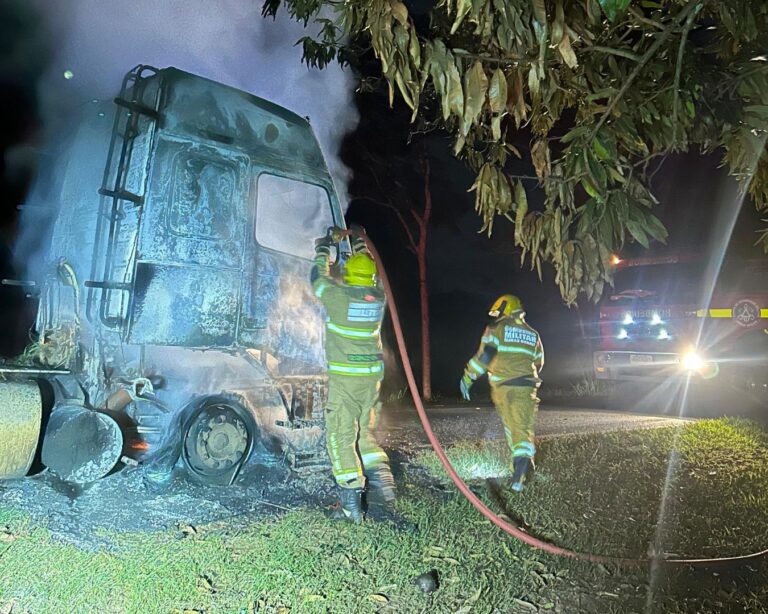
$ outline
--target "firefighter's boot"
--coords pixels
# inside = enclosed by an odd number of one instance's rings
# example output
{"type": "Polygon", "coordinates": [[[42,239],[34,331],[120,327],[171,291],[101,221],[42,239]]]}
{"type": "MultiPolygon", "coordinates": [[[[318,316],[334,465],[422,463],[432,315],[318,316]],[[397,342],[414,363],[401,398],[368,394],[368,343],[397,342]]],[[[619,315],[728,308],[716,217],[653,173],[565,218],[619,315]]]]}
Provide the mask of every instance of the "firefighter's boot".
{"type": "Polygon", "coordinates": [[[366,469],[366,476],[369,489],[367,493],[369,501],[380,502],[387,506],[394,504],[396,497],[396,490],[395,481],[390,468],[387,463],[382,463],[371,469],[366,469]]]}
{"type": "Polygon", "coordinates": [[[339,487],[339,501],[333,515],[333,519],[343,520],[357,524],[363,523],[362,501],[361,503],[363,490],[355,488],[347,488],[339,487]]]}
{"type": "Polygon", "coordinates": [[[533,458],[525,456],[518,456],[513,458],[513,474],[511,487],[515,492],[519,492],[523,490],[527,473],[534,468],[533,458]]]}

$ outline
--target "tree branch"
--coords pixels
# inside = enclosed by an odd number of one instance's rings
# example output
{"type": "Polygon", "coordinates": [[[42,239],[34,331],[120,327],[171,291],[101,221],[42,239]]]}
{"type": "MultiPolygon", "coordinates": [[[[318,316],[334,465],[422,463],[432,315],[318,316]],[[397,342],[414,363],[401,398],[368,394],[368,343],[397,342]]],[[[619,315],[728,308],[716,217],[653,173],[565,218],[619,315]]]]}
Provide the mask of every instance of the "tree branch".
{"type": "Polygon", "coordinates": [[[613,111],[620,100],[624,96],[649,60],[653,57],[663,43],[667,40],[679,23],[686,19],[699,4],[699,0],[689,0],[689,2],[685,7],[668,25],[642,57],[640,61],[633,71],[625,81],[619,91],[614,97],[608,107],[603,114],[592,132],[589,141],[592,141],[613,111]]]}
{"type": "Polygon", "coordinates": [[[674,83],[673,115],[672,119],[673,127],[673,134],[672,147],[676,145],[677,138],[678,124],[679,91],[684,51],[690,29],[692,26],[695,15],[698,11],[698,6],[696,10],[692,11],[687,18],[681,36],[678,52],[674,83]]]}
{"type": "Polygon", "coordinates": [[[591,47],[586,47],[581,50],[583,52],[598,52],[626,58],[636,62],[639,62],[641,58],[637,55],[629,51],[625,50],[602,46],[589,46],[591,47]]]}
{"type": "Polygon", "coordinates": [[[478,60],[495,64],[516,64],[523,63],[530,64],[536,61],[522,56],[512,56],[508,58],[501,58],[479,55],[460,50],[451,49],[451,52],[456,56],[478,60]]]}
{"type": "Polygon", "coordinates": [[[661,31],[665,30],[665,26],[644,16],[640,11],[633,7],[630,7],[628,10],[631,15],[638,21],[661,31]]]}
{"type": "Polygon", "coordinates": [[[412,232],[405,218],[400,210],[391,203],[378,200],[368,196],[361,196],[354,199],[359,200],[366,200],[383,207],[390,209],[394,211],[407,237],[409,245],[409,249],[411,249],[415,252],[417,244],[416,243],[412,232]]]}

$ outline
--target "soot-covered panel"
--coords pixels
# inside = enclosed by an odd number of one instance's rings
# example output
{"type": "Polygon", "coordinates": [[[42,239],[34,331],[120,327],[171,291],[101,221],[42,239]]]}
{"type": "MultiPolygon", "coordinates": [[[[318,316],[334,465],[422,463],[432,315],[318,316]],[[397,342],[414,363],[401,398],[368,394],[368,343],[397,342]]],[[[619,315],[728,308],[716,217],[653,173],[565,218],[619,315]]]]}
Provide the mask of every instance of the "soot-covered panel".
{"type": "Polygon", "coordinates": [[[130,343],[166,345],[205,348],[232,346],[235,340],[239,299],[240,271],[188,266],[163,265],[141,262],[137,264],[129,339],[130,343]]]}

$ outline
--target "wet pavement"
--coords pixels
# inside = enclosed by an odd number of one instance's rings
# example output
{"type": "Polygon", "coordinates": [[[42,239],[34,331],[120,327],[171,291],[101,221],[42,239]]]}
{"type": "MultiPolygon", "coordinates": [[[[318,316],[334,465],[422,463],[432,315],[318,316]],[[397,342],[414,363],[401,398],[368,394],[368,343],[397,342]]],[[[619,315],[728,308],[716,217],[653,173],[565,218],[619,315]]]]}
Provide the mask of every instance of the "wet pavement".
{"type": "MultiPolygon", "coordinates": [[[[49,528],[56,539],[85,548],[114,548],[114,532],[129,531],[153,531],[176,528],[181,536],[191,526],[220,522],[231,524],[279,515],[291,509],[302,507],[328,508],[333,501],[333,482],[328,468],[299,476],[279,461],[269,466],[251,464],[232,486],[209,486],[194,483],[185,478],[183,470],[177,469],[178,474],[166,492],[154,493],[144,489],[139,471],[128,468],[100,480],[85,488],[71,488],[47,472],[22,480],[0,483],[0,511],[14,509],[29,515],[36,523],[49,528]]],[[[543,408],[537,419],[537,436],[550,437],[571,434],[662,427],[684,422],[663,417],[601,411],[543,408]]],[[[443,406],[430,409],[429,413],[435,432],[443,444],[464,440],[502,438],[501,422],[491,406],[443,406]]],[[[429,446],[414,408],[389,408],[384,410],[379,437],[384,448],[394,452],[393,459],[406,461],[408,456],[429,446]]],[[[402,467],[394,466],[395,473],[402,471],[402,467]]]]}

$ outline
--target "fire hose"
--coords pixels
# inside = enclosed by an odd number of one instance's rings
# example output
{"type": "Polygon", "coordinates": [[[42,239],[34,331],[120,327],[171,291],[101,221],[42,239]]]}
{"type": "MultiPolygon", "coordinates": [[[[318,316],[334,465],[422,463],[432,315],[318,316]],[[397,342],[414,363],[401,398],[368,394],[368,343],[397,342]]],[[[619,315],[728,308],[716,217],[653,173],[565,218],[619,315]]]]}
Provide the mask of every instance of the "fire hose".
{"type": "Polygon", "coordinates": [[[575,551],[537,538],[511,523],[504,520],[495,513],[471,490],[454,469],[433,431],[420,396],[406,347],[403,333],[394,297],[381,257],[372,241],[362,229],[355,228],[343,232],[344,235],[353,235],[363,239],[374,261],[386,295],[399,352],[411,395],[417,412],[428,439],[442,465],[462,495],[485,517],[504,532],[530,546],[554,555],[599,564],[608,564],[628,568],[635,568],[653,565],[669,567],[709,567],[742,564],[768,557],[768,549],[746,555],[730,557],[690,559],[676,559],[654,558],[638,559],[607,556],[575,551]]]}

